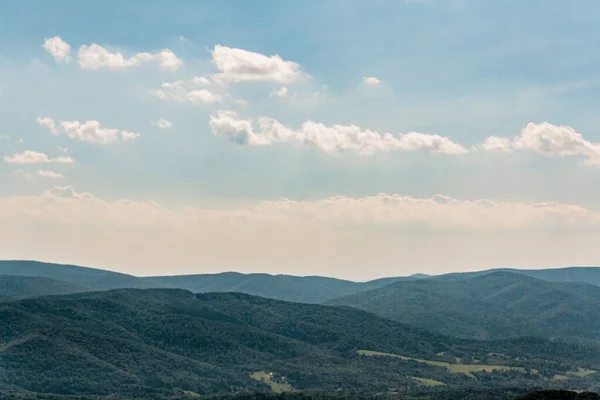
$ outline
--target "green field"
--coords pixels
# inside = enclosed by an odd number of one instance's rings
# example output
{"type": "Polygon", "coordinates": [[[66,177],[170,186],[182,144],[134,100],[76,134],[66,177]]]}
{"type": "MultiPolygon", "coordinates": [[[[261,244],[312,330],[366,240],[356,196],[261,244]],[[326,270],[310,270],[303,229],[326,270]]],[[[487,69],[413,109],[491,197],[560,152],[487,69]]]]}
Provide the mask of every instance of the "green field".
{"type": "Polygon", "coordinates": [[[579,377],[583,377],[594,374],[598,371],[593,370],[580,368],[578,371],[571,371],[567,372],[567,375],[573,375],[579,377]]]}
{"type": "Polygon", "coordinates": [[[278,382],[274,381],[269,373],[264,371],[258,371],[250,374],[251,378],[260,381],[264,382],[270,386],[272,391],[277,393],[288,392],[294,391],[293,390],[292,386],[288,384],[284,377],[282,378],[282,382],[278,382]]]}
{"type": "Polygon", "coordinates": [[[446,385],[442,382],[430,379],[416,377],[412,377],[410,378],[414,379],[423,385],[428,386],[441,386],[446,385]]]}
{"type": "MultiPolygon", "coordinates": [[[[523,373],[526,373],[525,368],[521,367],[504,366],[496,365],[474,365],[452,364],[445,362],[425,360],[402,356],[394,354],[378,352],[366,350],[359,350],[358,354],[365,356],[382,356],[393,357],[408,361],[413,361],[439,367],[443,367],[447,369],[452,373],[463,373],[469,376],[473,376],[472,372],[482,372],[505,371],[515,371],[523,373]]],[[[531,372],[537,375],[538,371],[531,369],[531,372]]]]}

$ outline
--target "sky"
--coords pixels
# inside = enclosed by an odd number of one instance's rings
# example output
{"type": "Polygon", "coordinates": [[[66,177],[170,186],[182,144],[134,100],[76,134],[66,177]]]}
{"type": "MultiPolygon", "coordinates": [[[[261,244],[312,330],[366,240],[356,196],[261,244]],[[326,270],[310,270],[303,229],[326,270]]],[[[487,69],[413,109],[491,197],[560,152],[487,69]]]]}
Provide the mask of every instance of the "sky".
{"type": "Polygon", "coordinates": [[[230,271],[332,276],[356,280],[424,273],[433,274],[500,267],[537,268],[600,264],[600,72],[600,33],[598,1],[512,0],[274,1],[153,1],[53,2],[28,0],[2,2],[0,16],[0,259],[30,259],[83,265],[140,275],[179,274],[230,271]]]}

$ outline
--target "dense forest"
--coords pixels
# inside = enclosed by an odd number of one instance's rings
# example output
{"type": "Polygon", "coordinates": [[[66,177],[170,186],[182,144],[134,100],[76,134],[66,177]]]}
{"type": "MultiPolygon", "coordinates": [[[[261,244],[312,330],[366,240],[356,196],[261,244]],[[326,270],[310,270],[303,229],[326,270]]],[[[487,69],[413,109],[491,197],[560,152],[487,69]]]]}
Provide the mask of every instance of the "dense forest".
{"type": "Polygon", "coordinates": [[[499,339],[522,336],[537,336],[584,342],[597,342],[600,338],[600,287],[585,283],[549,282],[512,272],[501,271],[487,274],[466,275],[469,279],[458,279],[455,275],[412,281],[396,282],[385,287],[331,300],[328,304],[349,306],[376,313],[381,316],[433,331],[457,337],[477,339],[499,339]]]}
{"type": "Polygon", "coordinates": [[[164,398],[168,396],[214,395],[247,391],[281,390],[338,392],[352,388],[356,396],[424,396],[423,392],[438,395],[458,390],[497,390],[504,393],[508,387],[593,389],[598,387],[597,375],[578,372],[600,370],[600,350],[577,345],[529,338],[489,342],[462,340],[427,332],[355,309],[285,302],[236,293],[193,294],[184,290],[168,289],[139,290],[130,289],[37,298],[0,303],[0,386],[5,392],[67,395],[108,396],[115,393],[136,398],[164,398]],[[361,355],[360,350],[368,350],[382,355],[361,355]],[[488,372],[471,368],[489,364],[488,372]],[[265,378],[252,378],[257,373],[265,378]]]}

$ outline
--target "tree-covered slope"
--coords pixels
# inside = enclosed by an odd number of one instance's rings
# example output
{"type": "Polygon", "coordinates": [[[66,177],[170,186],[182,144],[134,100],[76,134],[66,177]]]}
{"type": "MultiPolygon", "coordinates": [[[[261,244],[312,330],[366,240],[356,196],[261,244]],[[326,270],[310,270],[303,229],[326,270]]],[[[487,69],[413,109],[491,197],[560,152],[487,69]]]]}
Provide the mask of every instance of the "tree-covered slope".
{"type": "Polygon", "coordinates": [[[365,349],[431,360],[443,360],[443,355],[470,356],[488,362],[539,369],[540,374],[515,372],[494,374],[493,382],[497,387],[521,385],[553,385],[547,378],[579,368],[600,368],[600,352],[580,346],[551,343],[538,339],[521,339],[490,343],[459,340],[421,331],[356,309],[283,302],[238,293],[194,294],[183,290],[156,289],[152,290],[120,290],[28,299],[0,304],[0,390],[19,390],[66,395],[107,395],[115,393],[133,398],[148,398],[187,391],[204,395],[269,388],[265,383],[250,378],[250,373],[258,371],[274,371],[296,389],[334,391],[340,388],[350,388],[367,393],[386,393],[391,390],[409,391],[421,386],[414,376],[443,381],[448,388],[477,387],[490,384],[485,372],[471,377],[461,373],[451,373],[448,369],[393,357],[370,357],[357,355],[357,350],[365,349]]]}
{"type": "Polygon", "coordinates": [[[568,267],[566,268],[556,268],[531,270],[525,269],[495,269],[471,272],[457,273],[450,273],[431,277],[435,279],[453,281],[470,279],[475,277],[487,275],[491,273],[502,272],[507,272],[516,273],[551,282],[573,282],[586,283],[600,286],[600,267],[568,267]]]}
{"type": "Polygon", "coordinates": [[[408,282],[399,282],[377,289],[332,300],[328,304],[350,306],[376,313],[381,316],[437,332],[459,337],[485,339],[495,339],[527,335],[554,338],[600,340],[600,287],[582,283],[563,283],[549,282],[510,272],[494,272],[476,276],[469,279],[427,279],[408,282]]]}
{"type": "Polygon", "coordinates": [[[56,280],[49,278],[22,276],[4,275],[0,275],[0,297],[4,296],[12,298],[20,298],[77,293],[89,291],[89,289],[81,285],[56,280]]]}

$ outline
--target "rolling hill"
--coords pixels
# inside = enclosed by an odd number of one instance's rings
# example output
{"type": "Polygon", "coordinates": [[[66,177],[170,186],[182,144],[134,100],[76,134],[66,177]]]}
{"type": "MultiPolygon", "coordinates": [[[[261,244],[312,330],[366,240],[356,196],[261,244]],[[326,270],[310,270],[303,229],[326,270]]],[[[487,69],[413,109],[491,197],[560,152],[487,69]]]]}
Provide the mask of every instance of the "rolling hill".
{"type": "Polygon", "coordinates": [[[436,279],[432,278],[414,281],[397,282],[384,287],[332,300],[327,304],[349,306],[375,313],[381,316],[433,331],[464,338],[495,339],[527,335],[566,339],[600,341],[600,287],[583,283],[560,283],[544,281],[517,273],[500,271],[482,274],[463,279],[436,279]]]}
{"type": "Polygon", "coordinates": [[[412,278],[385,278],[367,282],[356,282],[332,278],[314,276],[302,277],[286,275],[254,274],[244,274],[232,272],[227,273],[172,276],[162,276],[143,278],[147,283],[154,283],[158,286],[188,290],[197,293],[204,292],[238,292],[281,300],[308,303],[321,303],[334,298],[384,286],[393,282],[401,280],[412,280],[412,278]]]}
{"type": "Polygon", "coordinates": [[[464,280],[492,273],[501,272],[507,272],[516,273],[551,282],[575,282],[586,283],[600,286],[600,267],[569,267],[565,268],[537,269],[536,270],[520,269],[493,269],[473,272],[457,273],[452,273],[434,276],[432,278],[452,281],[457,280],[464,280]]]}
{"type": "Polygon", "coordinates": [[[0,296],[5,296],[11,298],[20,298],[77,293],[89,291],[89,289],[83,286],[67,282],[64,282],[49,278],[22,276],[4,275],[0,275],[0,296]]]}
{"type": "Polygon", "coordinates": [[[0,275],[26,276],[35,277],[49,278],[82,286],[91,290],[106,290],[122,288],[156,288],[158,284],[148,282],[135,276],[109,271],[84,267],[69,265],[65,265],[32,261],[0,261],[0,275]]]}
{"type": "MultiPolygon", "coordinates": [[[[342,296],[384,286],[395,281],[416,279],[411,277],[384,278],[366,282],[356,282],[339,279],[315,276],[302,277],[285,275],[255,274],[246,274],[231,272],[216,274],[206,274],[171,276],[140,277],[109,271],[78,266],[47,263],[32,261],[0,261],[0,276],[5,275],[49,278],[79,286],[91,291],[131,288],[145,289],[150,288],[172,288],[188,290],[194,292],[239,292],[281,300],[309,303],[321,303],[342,296]]],[[[24,291],[20,297],[28,297],[24,291]]],[[[34,290],[30,296],[37,296],[34,290]]]]}
{"type": "MultiPolygon", "coordinates": [[[[600,368],[600,350],[527,338],[495,342],[464,341],[423,331],[355,309],[285,302],[237,293],[193,294],[187,291],[171,289],[138,290],[129,289],[36,298],[0,303],[0,392],[54,393],[59,395],[106,396],[117,393],[124,398],[167,398],[173,395],[206,395],[244,390],[269,390],[269,382],[252,379],[253,375],[268,376],[297,390],[317,390],[334,391],[350,388],[356,393],[378,393],[399,390],[409,399],[414,391],[433,390],[423,386],[417,378],[445,383],[443,389],[488,388],[491,376],[496,388],[511,387],[555,386],[550,377],[580,368],[600,368]],[[462,358],[468,353],[471,360],[514,367],[515,371],[464,373],[435,364],[451,355],[462,358]],[[360,349],[414,358],[361,356],[360,349]]],[[[571,384],[587,389],[597,384],[597,377],[593,374],[584,378],[573,376],[571,384]]]]}

